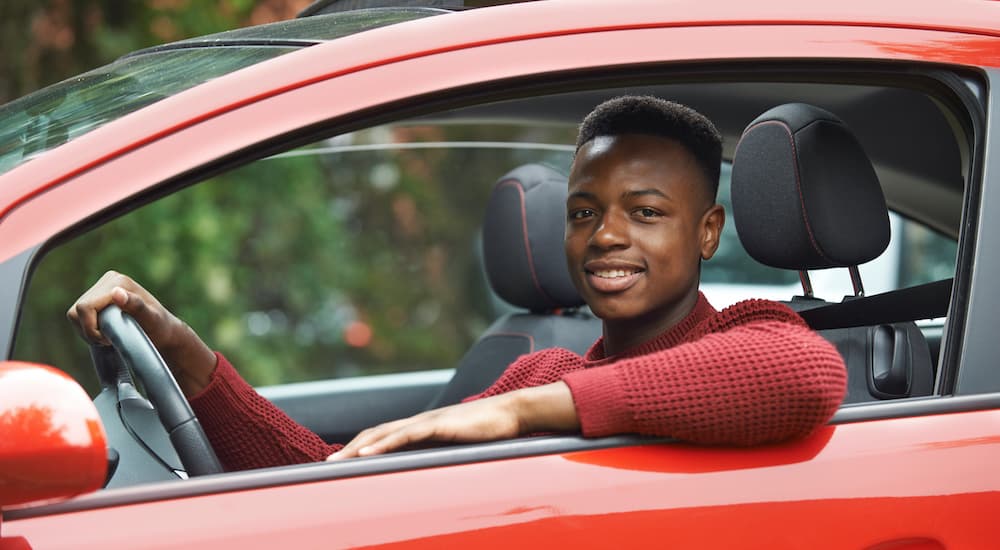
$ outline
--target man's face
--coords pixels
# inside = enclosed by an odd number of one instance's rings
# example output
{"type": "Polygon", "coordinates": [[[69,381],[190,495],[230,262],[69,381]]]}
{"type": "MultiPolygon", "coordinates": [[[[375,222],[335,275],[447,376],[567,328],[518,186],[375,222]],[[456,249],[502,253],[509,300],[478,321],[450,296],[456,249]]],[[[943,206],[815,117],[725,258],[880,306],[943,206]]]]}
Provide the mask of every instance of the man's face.
{"type": "Polygon", "coordinates": [[[697,298],[700,260],[710,258],[715,252],[724,217],[721,207],[714,206],[693,155],[678,142],[666,138],[637,134],[597,137],[580,148],[570,173],[565,246],[567,260],[573,282],[595,314],[606,322],[663,330],[681,320],[690,310],[697,298]]]}

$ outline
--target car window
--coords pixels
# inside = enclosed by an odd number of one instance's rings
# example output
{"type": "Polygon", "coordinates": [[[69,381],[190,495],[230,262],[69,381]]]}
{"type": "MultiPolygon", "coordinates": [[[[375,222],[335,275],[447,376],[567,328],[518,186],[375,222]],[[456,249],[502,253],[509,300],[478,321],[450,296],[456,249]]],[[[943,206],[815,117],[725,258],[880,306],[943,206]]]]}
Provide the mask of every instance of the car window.
{"type": "MultiPolygon", "coordinates": [[[[262,386],[454,367],[493,320],[510,309],[490,291],[481,266],[479,232],[487,198],[496,179],[515,167],[532,162],[548,163],[567,174],[575,149],[576,125],[489,121],[457,122],[429,116],[342,134],[250,163],[176,191],[48,250],[34,268],[23,303],[12,358],[58,366],[80,381],[93,396],[100,391],[87,348],[63,318],[67,306],[108,268],[132,275],[234,363],[251,385],[262,386]]],[[[943,278],[954,273],[956,242],[893,213],[891,243],[880,259],[861,267],[869,294],[943,278]]],[[[717,255],[702,267],[702,289],[717,308],[752,297],[786,300],[800,292],[797,273],[761,266],[743,250],[731,219],[725,227],[717,255]]],[[[307,407],[328,418],[325,392],[304,398],[303,385],[290,385],[277,392],[261,391],[294,416],[307,407]]],[[[819,296],[835,302],[851,290],[846,269],[814,272],[813,283],[819,296]]],[[[718,200],[731,213],[729,163],[722,166],[718,200]]],[[[378,420],[342,429],[327,441],[344,441],[378,420]]],[[[318,433],[325,427],[294,417],[318,433]]]]}
{"type": "Polygon", "coordinates": [[[532,161],[568,168],[574,148],[575,127],[504,124],[444,124],[424,121],[377,127],[342,135],[256,162],[188,188],[136,210],[54,249],[42,260],[32,278],[13,355],[60,366],[97,392],[86,348],[61,318],[69,304],[108,268],[132,275],[192,326],[212,346],[224,352],[255,385],[452,367],[499,312],[481,270],[478,229],[493,182],[512,168],[532,161]]]}
{"type": "Polygon", "coordinates": [[[256,40],[260,41],[277,39],[313,41],[318,40],[331,40],[364,31],[388,25],[431,16],[450,13],[447,9],[416,7],[373,7],[293,19],[231,30],[179,41],[165,47],[185,46],[256,40]]]}
{"type": "Polygon", "coordinates": [[[217,77],[292,51],[321,39],[328,40],[383,26],[443,13],[433,9],[404,8],[361,10],[257,26],[194,39],[131,54],[103,67],[46,88],[0,107],[0,174],[34,157],[132,112],[217,77]],[[240,47],[226,48],[227,43],[240,47]]]}
{"type": "MultiPolygon", "coordinates": [[[[86,348],[62,319],[68,305],[106,270],[115,269],[134,277],[233,361],[252,384],[262,385],[454,367],[464,352],[499,314],[512,310],[491,292],[482,271],[479,231],[487,196],[496,179],[518,165],[542,161],[567,174],[575,147],[576,125],[533,120],[499,121],[484,117],[450,117],[445,114],[359,130],[266,158],[196,184],[136,210],[49,251],[35,269],[22,312],[13,356],[59,366],[77,377],[92,393],[98,390],[86,348]]],[[[702,289],[718,309],[747,298],[786,300],[802,292],[796,272],[766,267],[748,256],[736,235],[729,195],[730,165],[724,163],[718,198],[730,214],[716,256],[703,264],[702,289]]],[[[884,255],[860,268],[868,294],[950,277],[954,270],[956,242],[893,213],[891,242],[884,255]]],[[[847,269],[812,271],[815,295],[833,302],[852,292],[847,269]]]]}

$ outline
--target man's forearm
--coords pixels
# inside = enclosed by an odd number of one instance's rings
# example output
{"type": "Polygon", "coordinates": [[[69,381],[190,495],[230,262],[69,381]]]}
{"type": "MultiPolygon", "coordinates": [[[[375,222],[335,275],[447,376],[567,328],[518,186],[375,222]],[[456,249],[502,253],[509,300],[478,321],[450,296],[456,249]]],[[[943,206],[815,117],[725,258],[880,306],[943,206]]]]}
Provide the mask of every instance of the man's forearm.
{"type": "Polygon", "coordinates": [[[545,432],[562,432],[579,430],[580,425],[572,395],[568,386],[563,381],[514,391],[508,394],[514,403],[521,427],[520,432],[526,434],[545,432]]]}

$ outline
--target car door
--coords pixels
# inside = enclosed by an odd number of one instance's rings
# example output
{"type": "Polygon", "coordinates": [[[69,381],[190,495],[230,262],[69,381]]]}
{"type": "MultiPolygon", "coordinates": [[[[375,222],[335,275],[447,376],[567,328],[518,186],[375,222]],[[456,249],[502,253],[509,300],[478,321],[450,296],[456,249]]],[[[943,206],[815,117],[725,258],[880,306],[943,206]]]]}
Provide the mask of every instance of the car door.
{"type": "MultiPolygon", "coordinates": [[[[903,548],[988,547],[993,541],[990,512],[1000,504],[1000,481],[991,467],[1000,447],[999,378],[990,369],[989,325],[997,304],[984,283],[998,264],[987,209],[997,204],[994,190],[1000,151],[983,124],[998,117],[994,68],[974,80],[992,95],[990,117],[978,118],[972,151],[949,335],[942,358],[938,395],[929,398],[863,404],[841,410],[832,423],[805,440],[753,449],[714,449],[626,436],[590,441],[564,436],[431,450],[340,463],[281,468],[102,492],[63,503],[4,512],[3,536],[20,536],[38,548],[156,547],[391,546],[409,547],[542,545],[607,546],[903,548]]],[[[956,32],[829,25],[650,28],[634,28],[539,37],[440,49],[434,54],[403,56],[384,41],[390,28],[280,58],[260,68],[195,89],[158,109],[155,105],[119,126],[130,132],[172,107],[183,111],[237,83],[273,79],[286,85],[228,105],[225,109],[186,121],[151,139],[142,140],[10,208],[0,225],[6,270],[25,271],[32,251],[57,233],[85,221],[92,224],[153,189],[166,190],[266,151],[387,118],[426,112],[432,101],[468,104],[571,82],[583,87],[588,80],[692,78],[693,62],[708,75],[734,61],[742,78],[765,67],[776,75],[810,68],[764,60],[816,58],[840,60],[848,74],[894,70],[869,61],[880,58],[945,60],[941,44],[963,44],[974,39],[956,32]]],[[[430,20],[400,43],[421,53],[451,26],[430,20]]],[[[951,78],[928,76],[933,83],[961,89],[951,78]]],[[[973,66],[981,58],[973,51],[962,62],[973,66]]]]}

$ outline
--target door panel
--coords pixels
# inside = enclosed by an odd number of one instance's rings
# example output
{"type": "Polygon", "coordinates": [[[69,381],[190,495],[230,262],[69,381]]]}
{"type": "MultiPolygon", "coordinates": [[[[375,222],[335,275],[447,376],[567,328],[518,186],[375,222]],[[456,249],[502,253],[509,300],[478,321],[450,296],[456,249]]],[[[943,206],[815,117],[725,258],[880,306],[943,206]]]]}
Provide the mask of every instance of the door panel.
{"type": "MultiPolygon", "coordinates": [[[[327,481],[319,480],[344,465],[333,463],[296,467],[316,469],[316,482],[22,519],[8,518],[3,525],[5,536],[24,536],[35,548],[250,548],[388,545],[401,548],[542,546],[595,548],[673,545],[682,548],[869,548],[892,541],[909,541],[909,548],[992,548],[995,542],[994,512],[1000,504],[1000,480],[993,463],[1000,445],[1000,412],[989,411],[845,424],[826,428],[805,441],[750,449],[718,449],[672,444],[659,444],[498,461],[327,481]]],[[[268,470],[244,475],[266,485],[268,470]]],[[[187,481],[209,485],[211,480],[187,481]]]]}

